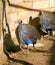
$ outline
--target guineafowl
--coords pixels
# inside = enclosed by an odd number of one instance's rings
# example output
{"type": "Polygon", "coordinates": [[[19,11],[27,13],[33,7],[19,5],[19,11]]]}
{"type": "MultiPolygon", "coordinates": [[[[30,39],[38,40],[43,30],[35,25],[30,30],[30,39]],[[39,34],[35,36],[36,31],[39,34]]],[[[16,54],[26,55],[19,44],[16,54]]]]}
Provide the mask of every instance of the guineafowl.
{"type": "Polygon", "coordinates": [[[41,38],[40,34],[39,33],[35,27],[29,24],[22,24],[22,21],[20,19],[18,22],[19,24],[17,28],[18,28],[19,41],[19,43],[21,50],[23,50],[24,53],[23,46],[25,43],[27,46],[27,54],[29,54],[29,46],[27,45],[32,44],[33,44],[34,49],[35,48],[36,40],[41,38]]]}
{"type": "Polygon", "coordinates": [[[51,20],[44,11],[40,11],[39,14],[39,16],[33,19],[32,20],[32,16],[30,16],[29,20],[29,24],[34,26],[36,29],[37,27],[37,29],[39,32],[41,36],[49,35],[50,37],[52,34],[52,26],[51,26],[49,21],[51,20]]]}

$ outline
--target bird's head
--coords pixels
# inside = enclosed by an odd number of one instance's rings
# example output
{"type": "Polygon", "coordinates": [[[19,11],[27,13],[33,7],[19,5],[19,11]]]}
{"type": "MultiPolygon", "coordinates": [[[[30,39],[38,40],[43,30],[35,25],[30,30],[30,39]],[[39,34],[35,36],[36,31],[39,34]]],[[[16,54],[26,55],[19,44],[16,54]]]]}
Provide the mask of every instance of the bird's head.
{"type": "Polygon", "coordinates": [[[22,20],[18,20],[17,23],[22,24],[22,20]]]}

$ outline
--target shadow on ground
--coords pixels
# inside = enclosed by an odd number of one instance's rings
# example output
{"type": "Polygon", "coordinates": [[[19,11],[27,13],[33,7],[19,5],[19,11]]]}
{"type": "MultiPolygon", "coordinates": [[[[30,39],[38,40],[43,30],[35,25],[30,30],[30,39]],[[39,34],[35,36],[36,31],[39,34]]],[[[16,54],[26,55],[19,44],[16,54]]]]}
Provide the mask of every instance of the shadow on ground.
{"type": "Polygon", "coordinates": [[[55,40],[53,40],[53,45],[50,50],[51,54],[50,58],[49,59],[49,65],[55,65],[55,40]]]}

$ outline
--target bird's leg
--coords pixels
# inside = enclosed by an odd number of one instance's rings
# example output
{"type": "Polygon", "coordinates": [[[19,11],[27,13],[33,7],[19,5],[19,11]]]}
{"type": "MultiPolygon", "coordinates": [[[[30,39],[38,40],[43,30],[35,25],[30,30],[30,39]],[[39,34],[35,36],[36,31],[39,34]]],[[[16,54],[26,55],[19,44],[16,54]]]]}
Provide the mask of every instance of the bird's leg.
{"type": "Polygon", "coordinates": [[[27,49],[26,54],[29,55],[29,46],[27,44],[27,49]]]}
{"type": "Polygon", "coordinates": [[[50,31],[48,31],[48,41],[50,39],[51,35],[50,36],[50,31]]]}
{"type": "Polygon", "coordinates": [[[22,43],[20,43],[20,48],[23,52],[25,55],[24,49],[23,51],[22,43]]]}
{"type": "Polygon", "coordinates": [[[33,47],[35,51],[36,49],[35,44],[33,44],[33,47]]]}

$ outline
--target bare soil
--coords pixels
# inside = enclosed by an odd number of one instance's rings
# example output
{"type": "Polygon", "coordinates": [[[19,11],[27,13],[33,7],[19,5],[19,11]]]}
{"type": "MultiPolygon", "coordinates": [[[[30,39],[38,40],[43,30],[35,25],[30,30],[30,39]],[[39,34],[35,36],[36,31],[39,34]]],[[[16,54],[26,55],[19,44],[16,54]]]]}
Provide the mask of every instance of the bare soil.
{"type": "MultiPolygon", "coordinates": [[[[46,39],[42,39],[37,41],[37,43],[43,43],[45,45],[41,47],[36,47],[36,50],[33,49],[33,47],[30,47],[30,51],[29,55],[24,54],[21,49],[20,51],[13,53],[11,53],[11,58],[6,60],[7,61],[2,64],[5,65],[55,65],[55,40],[51,39],[49,41],[46,37],[46,39]]],[[[26,53],[26,49],[24,49],[25,51],[26,53]]],[[[54,37],[54,39],[55,39],[55,38],[54,37]]]]}

